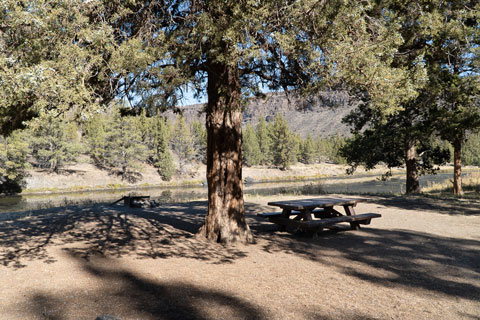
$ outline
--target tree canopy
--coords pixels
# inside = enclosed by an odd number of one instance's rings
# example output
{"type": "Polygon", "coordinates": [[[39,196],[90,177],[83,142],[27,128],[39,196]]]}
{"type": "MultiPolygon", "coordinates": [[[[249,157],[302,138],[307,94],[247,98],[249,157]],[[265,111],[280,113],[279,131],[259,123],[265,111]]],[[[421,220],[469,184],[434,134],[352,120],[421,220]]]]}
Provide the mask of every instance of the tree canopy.
{"type": "Polygon", "coordinates": [[[417,96],[418,80],[425,73],[421,59],[412,67],[394,63],[399,49],[408,40],[402,32],[402,22],[394,19],[394,10],[386,10],[379,1],[332,0],[328,1],[308,0],[236,0],[214,1],[205,0],[133,1],[64,0],[55,2],[43,0],[20,1],[6,0],[0,10],[0,94],[5,97],[0,103],[1,128],[7,133],[44,109],[71,110],[80,118],[88,116],[87,107],[105,107],[114,99],[123,99],[132,105],[158,112],[176,105],[188,88],[209,98],[205,108],[207,136],[207,177],[209,193],[209,206],[205,224],[200,231],[207,239],[224,243],[239,241],[254,241],[244,219],[241,142],[241,111],[245,97],[261,94],[262,89],[313,92],[326,86],[346,88],[370,103],[379,112],[386,115],[394,113],[402,103],[417,96]]]}
{"type": "MultiPolygon", "coordinates": [[[[438,135],[456,145],[455,150],[459,149],[467,131],[479,129],[480,109],[478,102],[479,76],[479,14],[480,4],[476,1],[461,0],[447,1],[413,1],[407,4],[397,1],[377,1],[377,12],[389,11],[390,23],[399,25],[399,31],[404,41],[393,56],[392,65],[401,67],[409,72],[410,83],[416,84],[418,94],[404,100],[396,113],[389,115],[379,112],[374,101],[364,100],[359,106],[345,121],[351,125],[355,136],[342,150],[353,169],[359,164],[365,164],[369,169],[382,161],[391,167],[405,164],[407,169],[407,192],[419,192],[418,173],[429,172],[433,169],[432,164],[441,164],[449,158],[447,152],[432,145],[430,136],[438,135]]],[[[459,151],[455,151],[455,164],[459,161],[459,151]]],[[[455,182],[461,177],[456,168],[455,182]]]]}

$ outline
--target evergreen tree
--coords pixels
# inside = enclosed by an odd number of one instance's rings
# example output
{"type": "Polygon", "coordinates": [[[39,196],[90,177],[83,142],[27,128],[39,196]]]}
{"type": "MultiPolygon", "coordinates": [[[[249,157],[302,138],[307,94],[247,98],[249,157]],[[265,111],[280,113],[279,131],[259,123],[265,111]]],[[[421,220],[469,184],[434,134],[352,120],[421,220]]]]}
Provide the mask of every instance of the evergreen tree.
{"type": "Polygon", "coordinates": [[[153,163],[156,168],[158,168],[159,175],[166,181],[170,181],[175,172],[175,167],[172,155],[169,148],[170,138],[170,127],[167,119],[157,116],[152,118],[153,138],[153,163]]]}
{"type": "Polygon", "coordinates": [[[284,117],[279,114],[277,114],[271,128],[270,132],[270,136],[272,143],[273,164],[280,167],[284,170],[288,169],[288,166],[296,161],[296,157],[298,148],[297,141],[293,133],[289,130],[287,121],[284,117]]]}
{"type": "Polygon", "coordinates": [[[199,121],[193,121],[192,124],[192,129],[194,140],[195,158],[205,164],[206,164],[207,137],[207,133],[204,124],[203,124],[199,121]]]}
{"type": "Polygon", "coordinates": [[[301,156],[300,158],[303,163],[308,164],[312,164],[315,162],[316,154],[316,149],[314,141],[310,133],[309,133],[302,143],[301,146],[301,156]]]}
{"type": "Polygon", "coordinates": [[[427,173],[432,174],[438,169],[435,165],[440,165],[448,160],[449,154],[447,150],[439,148],[432,144],[430,137],[434,134],[434,130],[424,109],[419,107],[423,96],[420,97],[405,105],[404,110],[388,116],[378,114],[368,105],[360,106],[343,120],[352,127],[353,138],[348,139],[346,144],[341,149],[341,154],[351,167],[348,172],[353,173],[358,165],[364,165],[368,171],[380,163],[386,164],[388,168],[406,165],[406,193],[420,193],[419,175],[427,173]]]}
{"type": "MultiPolygon", "coordinates": [[[[356,132],[352,138],[348,139],[346,143],[340,150],[342,156],[346,158],[347,163],[352,167],[348,170],[351,174],[359,164],[363,164],[368,171],[380,163],[385,164],[389,169],[404,165],[411,166],[407,172],[407,193],[415,193],[419,191],[418,175],[427,174],[432,174],[439,169],[437,166],[445,163],[449,158],[449,151],[435,143],[431,138],[432,129],[418,123],[414,126],[410,121],[415,117],[405,114],[408,110],[413,111],[417,109],[408,109],[394,115],[388,117],[384,123],[380,121],[376,121],[374,127],[367,128],[361,132],[356,132]]],[[[386,177],[390,174],[389,170],[386,174],[386,177]]]]}
{"type": "Polygon", "coordinates": [[[19,193],[25,185],[25,177],[28,175],[26,170],[30,168],[27,160],[28,156],[28,145],[22,131],[17,130],[8,137],[0,136],[0,193],[19,193]]]}
{"type": "Polygon", "coordinates": [[[470,133],[467,140],[466,141],[464,147],[464,161],[465,165],[467,165],[480,166],[480,133],[470,133]]]}
{"type": "Polygon", "coordinates": [[[272,143],[268,129],[267,125],[263,117],[259,117],[259,122],[257,123],[256,130],[257,140],[259,145],[260,151],[260,164],[264,165],[268,165],[272,163],[272,155],[271,151],[272,143]]]}
{"type": "Polygon", "coordinates": [[[136,121],[136,126],[138,129],[140,133],[143,144],[150,150],[152,149],[153,144],[152,142],[153,132],[152,132],[154,127],[152,124],[152,118],[147,116],[147,112],[145,108],[142,108],[137,116],[135,117],[136,121]]]}
{"type": "Polygon", "coordinates": [[[223,243],[239,241],[250,242],[254,240],[244,218],[244,206],[241,173],[242,110],[244,98],[258,93],[263,86],[271,90],[290,90],[301,89],[305,92],[340,83],[358,88],[379,108],[391,112],[405,99],[416,94],[403,68],[392,66],[391,61],[403,39],[398,32],[399,23],[385,23],[391,21],[388,10],[380,10],[383,16],[371,15],[372,4],[350,0],[333,1],[301,0],[292,2],[235,0],[217,1],[137,1],[111,2],[75,0],[66,2],[40,0],[20,1],[6,0],[0,13],[2,24],[0,59],[1,96],[0,107],[5,123],[13,123],[10,127],[20,125],[25,118],[36,116],[37,110],[74,108],[80,114],[90,105],[107,104],[117,97],[127,98],[130,103],[160,109],[173,106],[187,86],[194,86],[197,95],[208,95],[206,107],[207,149],[208,214],[200,233],[209,239],[223,243]]]}
{"type": "MultiPolygon", "coordinates": [[[[402,102],[403,110],[397,115],[397,111],[387,114],[378,108],[375,103],[367,97],[363,99],[357,108],[344,121],[350,125],[354,136],[341,151],[351,166],[349,172],[353,172],[358,164],[363,164],[368,168],[372,168],[379,162],[385,162],[389,166],[396,166],[400,163],[406,163],[407,193],[419,192],[417,150],[417,145],[422,137],[416,135],[424,133],[428,138],[429,132],[424,130],[422,115],[425,113],[417,109],[419,104],[417,93],[402,102]]],[[[433,10],[433,1],[426,1],[415,6],[408,3],[401,3],[397,1],[384,0],[376,2],[371,11],[374,16],[387,18],[390,24],[397,24],[400,28],[400,32],[404,40],[398,51],[392,54],[392,66],[399,67],[407,70],[407,76],[413,86],[412,89],[421,89],[425,79],[423,58],[424,50],[427,45],[430,23],[426,23],[423,18],[433,10]],[[387,11],[388,18],[384,16],[387,11]]]]}
{"type": "Polygon", "coordinates": [[[70,110],[76,110],[75,115],[82,117],[87,110],[95,109],[102,102],[107,103],[120,94],[115,88],[121,88],[119,81],[122,72],[113,72],[111,66],[116,64],[112,60],[119,55],[120,46],[116,45],[122,38],[120,29],[108,24],[121,23],[127,10],[118,6],[109,6],[117,11],[114,18],[102,2],[77,0],[65,1],[33,0],[3,0],[0,12],[1,29],[0,38],[0,132],[7,134],[16,128],[24,126],[25,121],[41,115],[41,111],[54,109],[61,113],[70,110]]]}
{"type": "Polygon", "coordinates": [[[292,131],[290,131],[292,136],[293,151],[295,156],[295,160],[292,162],[294,163],[298,161],[301,159],[302,151],[302,144],[303,142],[301,137],[300,134],[298,134],[292,131]]]}
{"type": "Polygon", "coordinates": [[[345,144],[345,138],[339,134],[335,134],[337,135],[331,136],[327,139],[330,146],[328,154],[329,159],[335,163],[340,164],[346,164],[346,159],[342,156],[341,151],[345,144]]]}
{"type": "Polygon", "coordinates": [[[428,17],[435,31],[430,41],[425,56],[428,72],[428,94],[424,105],[429,108],[429,115],[435,128],[443,139],[447,140],[454,146],[454,194],[462,195],[461,171],[462,167],[462,148],[469,131],[474,132],[480,130],[480,56],[479,52],[480,42],[480,30],[479,26],[480,20],[480,2],[465,0],[451,0],[437,3],[433,12],[428,17]]]}
{"type": "Polygon", "coordinates": [[[342,136],[337,134],[337,135],[317,139],[314,143],[315,147],[316,157],[322,161],[330,161],[335,163],[344,164],[347,162],[341,153],[341,150],[345,144],[346,139],[342,136]]]}
{"type": "Polygon", "coordinates": [[[172,149],[176,154],[178,158],[179,168],[179,174],[186,174],[185,168],[186,164],[190,162],[194,157],[194,143],[193,136],[189,128],[186,124],[183,116],[178,116],[174,126],[171,142],[172,149]]]}
{"type": "Polygon", "coordinates": [[[28,123],[29,145],[32,155],[35,160],[35,165],[41,168],[45,168],[56,172],[64,165],[74,161],[83,149],[78,133],[78,128],[74,122],[67,122],[62,116],[57,114],[55,111],[44,113],[39,117],[28,123]]]}
{"type": "Polygon", "coordinates": [[[142,135],[137,125],[137,118],[129,116],[121,117],[117,111],[111,119],[111,121],[106,128],[105,163],[112,168],[119,168],[123,179],[131,181],[135,181],[139,175],[137,171],[141,167],[137,164],[147,160],[148,154],[146,146],[142,143],[142,135]]]}
{"type": "MultiPolygon", "coordinates": [[[[351,163],[359,163],[384,161],[392,165],[399,162],[404,163],[406,167],[407,193],[420,192],[418,177],[422,172],[431,170],[425,167],[426,163],[433,164],[430,160],[442,163],[446,153],[427,143],[431,135],[435,134],[435,130],[460,147],[464,131],[456,128],[474,128],[469,125],[464,126],[474,113],[464,112],[466,104],[472,105],[456,93],[463,92],[463,96],[474,97],[473,91],[467,93],[466,87],[460,88],[458,80],[463,79],[467,83],[477,82],[465,79],[467,75],[477,75],[478,71],[471,62],[478,59],[478,11],[480,3],[472,1],[427,1],[419,2],[414,6],[407,2],[403,3],[396,1],[385,0],[376,2],[371,11],[374,16],[383,17],[388,12],[388,24],[398,24],[404,42],[392,56],[391,65],[407,71],[407,76],[417,93],[404,100],[401,104],[404,108],[390,114],[379,111],[374,101],[365,98],[360,106],[346,121],[351,124],[356,138],[348,144],[358,152],[343,150],[351,163]],[[420,155],[431,155],[431,159],[420,159],[420,155]],[[384,143],[377,140],[382,138],[391,139],[384,143]],[[454,75],[449,81],[447,74],[454,75]],[[363,147],[358,144],[365,143],[363,147]]],[[[461,177],[456,169],[455,181],[461,177]]]]}
{"type": "Polygon", "coordinates": [[[260,164],[261,158],[262,160],[262,155],[255,130],[251,124],[247,124],[243,136],[243,145],[242,143],[243,149],[242,148],[243,159],[244,163],[248,166],[254,166],[260,164]]]}
{"type": "Polygon", "coordinates": [[[111,119],[107,119],[109,115],[103,114],[97,114],[90,118],[85,127],[85,137],[86,143],[88,147],[88,153],[92,158],[97,166],[104,167],[106,166],[106,158],[107,130],[109,130],[105,127],[111,124],[111,119]]]}
{"type": "Polygon", "coordinates": [[[326,139],[322,138],[324,137],[320,137],[315,140],[315,149],[317,154],[316,155],[320,162],[322,162],[328,160],[328,156],[326,155],[326,151],[325,151],[327,148],[326,143],[327,145],[326,139]]]}

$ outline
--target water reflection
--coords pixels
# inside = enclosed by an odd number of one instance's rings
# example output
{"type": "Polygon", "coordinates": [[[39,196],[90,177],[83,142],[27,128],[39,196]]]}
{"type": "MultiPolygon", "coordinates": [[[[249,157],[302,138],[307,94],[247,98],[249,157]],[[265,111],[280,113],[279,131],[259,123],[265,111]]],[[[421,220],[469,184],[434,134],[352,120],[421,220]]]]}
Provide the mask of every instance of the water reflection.
{"type": "MultiPolygon", "coordinates": [[[[207,199],[207,187],[199,186],[165,187],[147,188],[132,190],[117,190],[67,193],[17,196],[0,197],[0,212],[9,212],[33,210],[51,207],[97,203],[111,203],[126,195],[132,194],[139,195],[147,195],[160,203],[183,202],[200,199],[207,199]]],[[[325,179],[292,182],[250,183],[245,185],[244,194],[249,195],[269,196],[280,194],[305,195],[316,195],[337,193],[344,194],[400,194],[405,192],[405,177],[398,175],[387,181],[382,181],[375,177],[370,176],[369,178],[356,176],[350,177],[337,177],[325,179]]],[[[439,183],[451,178],[451,174],[442,174],[422,176],[420,182],[421,187],[429,186],[435,183],[439,183]]]]}

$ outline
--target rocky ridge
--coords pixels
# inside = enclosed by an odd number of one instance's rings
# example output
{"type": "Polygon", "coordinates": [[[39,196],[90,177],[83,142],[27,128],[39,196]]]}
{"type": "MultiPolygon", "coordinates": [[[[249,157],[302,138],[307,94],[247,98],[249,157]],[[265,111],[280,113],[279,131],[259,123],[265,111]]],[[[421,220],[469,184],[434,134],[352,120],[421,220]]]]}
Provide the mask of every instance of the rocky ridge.
{"type": "MultiPolygon", "coordinates": [[[[340,120],[352,111],[355,106],[347,94],[339,92],[323,92],[314,97],[308,98],[304,98],[296,96],[288,96],[284,93],[271,93],[267,94],[262,98],[252,98],[248,100],[243,115],[243,119],[244,125],[248,123],[255,125],[262,116],[267,121],[273,121],[275,114],[281,114],[286,118],[292,130],[304,137],[309,133],[315,137],[325,137],[335,135],[348,135],[350,131],[347,125],[343,124],[340,120]]],[[[179,107],[188,122],[198,119],[204,119],[204,104],[195,104],[179,107]]],[[[173,118],[174,114],[170,111],[166,116],[173,118]]]]}

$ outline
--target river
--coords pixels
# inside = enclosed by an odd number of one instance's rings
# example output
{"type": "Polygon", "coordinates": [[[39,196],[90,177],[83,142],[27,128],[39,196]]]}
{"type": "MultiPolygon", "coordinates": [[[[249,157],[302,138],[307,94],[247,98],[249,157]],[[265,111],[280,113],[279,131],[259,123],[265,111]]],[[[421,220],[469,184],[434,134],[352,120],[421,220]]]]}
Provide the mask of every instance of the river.
{"type": "MultiPolygon", "coordinates": [[[[183,202],[198,199],[206,199],[207,193],[207,188],[201,185],[197,186],[158,187],[123,190],[115,190],[59,193],[33,194],[14,196],[6,196],[0,197],[0,212],[10,212],[34,210],[52,207],[98,203],[111,203],[126,195],[133,194],[140,195],[148,195],[159,203],[178,202],[183,202]]],[[[405,180],[404,175],[395,175],[386,181],[382,181],[379,176],[365,175],[367,176],[344,176],[302,181],[279,181],[264,183],[246,183],[244,190],[245,195],[255,195],[266,196],[280,194],[305,195],[337,194],[400,194],[405,192],[405,180]]],[[[420,177],[420,183],[421,187],[429,186],[435,183],[440,183],[452,178],[452,173],[442,173],[434,175],[428,175],[420,177]]]]}

